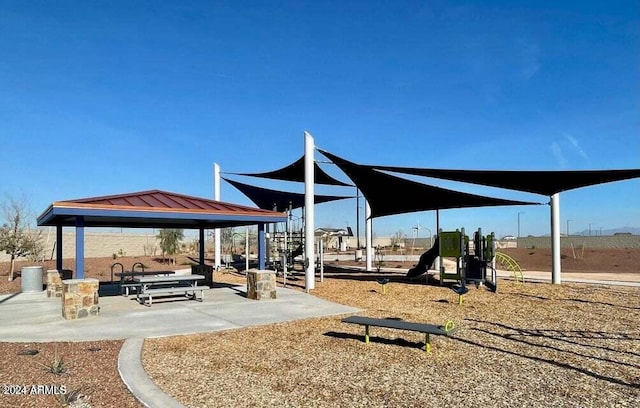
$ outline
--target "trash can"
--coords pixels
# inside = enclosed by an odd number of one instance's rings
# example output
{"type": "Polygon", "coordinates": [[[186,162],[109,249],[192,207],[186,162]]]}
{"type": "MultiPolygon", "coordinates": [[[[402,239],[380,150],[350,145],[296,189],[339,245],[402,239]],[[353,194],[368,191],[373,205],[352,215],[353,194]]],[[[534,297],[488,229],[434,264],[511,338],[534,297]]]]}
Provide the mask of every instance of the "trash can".
{"type": "Polygon", "coordinates": [[[43,292],[43,266],[31,266],[29,267],[21,267],[21,292],[43,292]]]}
{"type": "Polygon", "coordinates": [[[355,254],[355,261],[362,261],[363,257],[363,253],[361,249],[356,249],[355,254]]]}

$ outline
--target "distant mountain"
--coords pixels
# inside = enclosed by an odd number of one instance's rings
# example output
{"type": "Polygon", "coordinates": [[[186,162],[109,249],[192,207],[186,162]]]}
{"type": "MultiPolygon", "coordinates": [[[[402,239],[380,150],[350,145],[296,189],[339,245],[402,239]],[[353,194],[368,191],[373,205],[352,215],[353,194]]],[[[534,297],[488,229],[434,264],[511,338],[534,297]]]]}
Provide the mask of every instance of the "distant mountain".
{"type": "MultiPolygon", "coordinates": [[[[607,229],[603,229],[602,231],[598,228],[592,228],[591,232],[591,236],[599,235],[603,235],[607,236],[609,235],[613,235],[617,233],[629,233],[635,235],[640,235],[640,228],[636,227],[618,227],[620,228],[607,229]]],[[[581,231],[576,231],[578,232],[571,231],[571,235],[575,235],[588,236],[589,234],[589,229],[581,231]]]]}

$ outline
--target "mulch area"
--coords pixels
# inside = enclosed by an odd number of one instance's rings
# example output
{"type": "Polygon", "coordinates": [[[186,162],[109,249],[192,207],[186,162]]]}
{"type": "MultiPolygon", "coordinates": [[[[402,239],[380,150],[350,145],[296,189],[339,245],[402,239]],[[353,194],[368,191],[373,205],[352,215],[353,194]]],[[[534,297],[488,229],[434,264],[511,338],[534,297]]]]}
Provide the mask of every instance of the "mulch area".
{"type": "MultiPolygon", "coordinates": [[[[327,272],[324,283],[317,283],[312,295],[335,302],[360,308],[365,316],[438,324],[453,320],[458,330],[451,338],[431,335],[432,354],[425,353],[425,337],[418,333],[379,328],[371,328],[371,344],[363,343],[364,328],[340,322],[342,316],[313,319],[213,333],[145,340],[143,362],[146,371],[163,390],[188,407],[245,406],[383,407],[520,406],[564,406],[569,407],[638,406],[640,399],[640,289],[600,285],[527,283],[523,285],[500,280],[498,293],[472,288],[459,306],[457,296],[450,288],[407,281],[398,273],[337,272],[327,272]],[[382,276],[390,278],[384,294],[376,279],[382,276]]],[[[296,275],[291,282],[294,287],[304,286],[304,276],[296,275]]]]}
{"type": "MultiPolygon", "coordinates": [[[[398,407],[429,406],[567,406],[571,407],[634,406],[640,405],[640,289],[601,285],[528,283],[524,285],[500,280],[498,293],[472,288],[460,307],[456,294],[446,287],[406,281],[401,273],[378,274],[327,270],[324,283],[317,283],[312,295],[362,309],[362,315],[442,324],[451,318],[459,329],[451,339],[432,335],[433,353],[426,355],[422,334],[373,328],[371,345],[363,344],[363,328],[341,323],[341,317],[329,317],[214,333],[145,340],[143,362],[148,374],[168,393],[189,407],[246,406],[347,406],[398,407]],[[382,276],[392,278],[383,295],[376,279],[382,276]]],[[[85,395],[86,407],[141,407],[117,375],[117,355],[122,342],[26,343],[0,343],[3,362],[0,372],[0,384],[59,384],[85,395]],[[59,377],[45,371],[43,365],[49,364],[56,350],[70,363],[68,372],[59,377]],[[39,349],[36,356],[18,355],[18,350],[39,349]]],[[[612,271],[638,273],[640,249],[586,252],[582,258],[586,271],[612,271]],[[590,266],[597,258],[601,267],[590,266]]],[[[0,396],[0,407],[63,406],[61,396],[0,396]]],[[[525,269],[545,271],[545,250],[507,250],[525,269]]],[[[86,260],[87,276],[109,281],[112,258],[86,260]]],[[[6,264],[0,264],[0,293],[19,293],[21,281],[6,282],[6,264]]],[[[150,269],[167,269],[167,265],[148,258],[118,258],[127,267],[140,260],[150,269]]],[[[242,273],[216,273],[217,282],[245,283],[242,273]]],[[[290,288],[303,290],[304,277],[299,274],[289,278],[290,288]]],[[[563,252],[563,270],[568,270],[573,255],[563,252]]],[[[175,268],[187,268],[188,258],[180,257],[175,268]]],[[[65,267],[73,269],[72,259],[65,267]]]]}

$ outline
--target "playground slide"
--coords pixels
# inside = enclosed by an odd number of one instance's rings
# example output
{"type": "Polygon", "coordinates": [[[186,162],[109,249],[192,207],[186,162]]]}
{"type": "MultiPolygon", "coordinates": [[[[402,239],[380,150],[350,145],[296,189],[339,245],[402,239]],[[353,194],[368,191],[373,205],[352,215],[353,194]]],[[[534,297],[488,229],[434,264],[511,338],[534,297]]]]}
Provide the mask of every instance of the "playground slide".
{"type": "Polygon", "coordinates": [[[432,247],[421,255],[417,265],[409,270],[406,276],[410,278],[417,277],[427,272],[432,265],[439,254],[439,237],[436,237],[432,247]]]}

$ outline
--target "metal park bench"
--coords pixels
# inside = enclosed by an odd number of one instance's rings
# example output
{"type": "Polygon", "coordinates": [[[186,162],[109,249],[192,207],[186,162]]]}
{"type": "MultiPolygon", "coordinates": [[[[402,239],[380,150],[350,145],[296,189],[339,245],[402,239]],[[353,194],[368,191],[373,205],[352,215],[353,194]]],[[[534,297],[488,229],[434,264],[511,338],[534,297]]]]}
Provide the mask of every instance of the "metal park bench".
{"type": "Polygon", "coordinates": [[[365,327],[365,343],[369,344],[369,327],[372,326],[411,331],[425,333],[425,352],[431,353],[430,334],[449,336],[455,332],[456,330],[452,321],[447,322],[444,326],[439,326],[430,324],[410,322],[402,320],[390,319],[382,319],[359,316],[351,316],[342,320],[342,322],[366,326],[365,327]]]}

